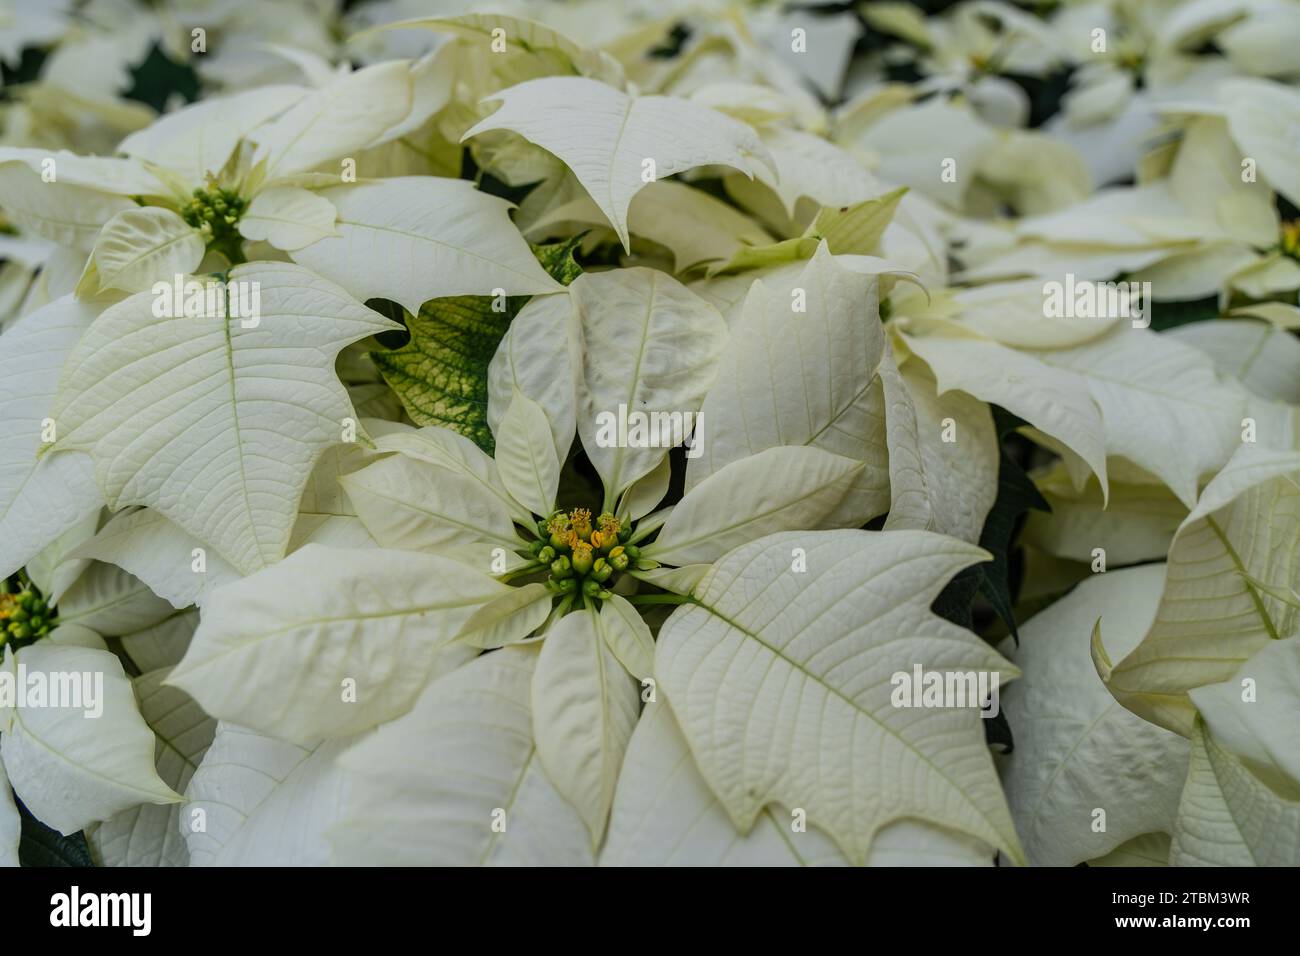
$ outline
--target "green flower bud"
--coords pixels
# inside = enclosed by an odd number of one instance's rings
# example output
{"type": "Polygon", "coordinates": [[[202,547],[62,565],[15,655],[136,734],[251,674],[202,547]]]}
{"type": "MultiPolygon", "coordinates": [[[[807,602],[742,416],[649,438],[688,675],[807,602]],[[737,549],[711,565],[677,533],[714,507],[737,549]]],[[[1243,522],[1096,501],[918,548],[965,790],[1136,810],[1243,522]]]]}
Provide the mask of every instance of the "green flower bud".
{"type": "Polygon", "coordinates": [[[604,558],[598,558],[594,563],[591,572],[591,576],[597,581],[602,583],[608,580],[615,570],[604,558]]]}
{"type": "Polygon", "coordinates": [[[593,579],[588,578],[583,583],[583,594],[588,597],[595,598],[602,589],[600,583],[593,579]]]}
{"type": "Polygon", "coordinates": [[[630,559],[622,545],[611,550],[608,559],[609,564],[617,571],[624,571],[630,566],[630,559]]]}
{"type": "Polygon", "coordinates": [[[561,595],[566,595],[575,593],[578,586],[578,579],[570,577],[557,582],[557,593],[561,595]]]}
{"type": "Polygon", "coordinates": [[[556,550],[547,544],[546,546],[541,547],[537,555],[539,561],[546,563],[552,562],[556,557],[556,550]]]}
{"type": "Polygon", "coordinates": [[[593,550],[590,545],[580,542],[581,546],[574,549],[571,562],[573,570],[579,575],[584,575],[591,571],[594,563],[593,550]]]}
{"type": "Polygon", "coordinates": [[[552,574],[557,578],[567,578],[571,576],[573,572],[571,562],[568,556],[562,555],[552,562],[550,566],[552,574]]]}

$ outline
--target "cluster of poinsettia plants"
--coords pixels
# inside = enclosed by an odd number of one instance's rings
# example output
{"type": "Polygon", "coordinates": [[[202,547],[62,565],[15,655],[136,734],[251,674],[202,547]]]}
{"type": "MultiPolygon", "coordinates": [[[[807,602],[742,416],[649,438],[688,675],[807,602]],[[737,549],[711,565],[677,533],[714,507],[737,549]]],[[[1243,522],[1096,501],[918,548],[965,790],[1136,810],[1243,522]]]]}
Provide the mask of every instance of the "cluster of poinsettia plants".
{"type": "Polygon", "coordinates": [[[231,5],[17,4],[0,37],[7,82],[0,123],[0,863],[249,864],[1174,865],[1300,864],[1300,180],[1299,5],[1289,0],[927,4],[535,3],[404,3],[231,5]],[[190,85],[148,106],[140,78],[162,63],[190,85]]]}

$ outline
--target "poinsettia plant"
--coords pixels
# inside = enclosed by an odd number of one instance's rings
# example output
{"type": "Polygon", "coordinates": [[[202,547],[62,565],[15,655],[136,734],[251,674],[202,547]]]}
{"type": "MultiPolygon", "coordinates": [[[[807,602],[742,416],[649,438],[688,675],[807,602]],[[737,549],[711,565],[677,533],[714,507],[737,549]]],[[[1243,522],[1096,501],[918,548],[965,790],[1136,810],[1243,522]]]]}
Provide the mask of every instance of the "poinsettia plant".
{"type": "Polygon", "coordinates": [[[0,25],[0,61],[30,73],[0,109],[0,862],[120,865],[1071,865],[1300,864],[1300,423],[1300,185],[1287,124],[1300,122],[1299,63],[1269,25],[1300,22],[1293,4],[1099,2],[1030,10],[977,0],[930,12],[891,2],[823,12],[773,4],[534,2],[457,11],[365,2],[306,24],[292,3],[142,7],[117,23],[96,3],[0,25]],[[146,97],[160,63],[177,87],[146,97]]]}

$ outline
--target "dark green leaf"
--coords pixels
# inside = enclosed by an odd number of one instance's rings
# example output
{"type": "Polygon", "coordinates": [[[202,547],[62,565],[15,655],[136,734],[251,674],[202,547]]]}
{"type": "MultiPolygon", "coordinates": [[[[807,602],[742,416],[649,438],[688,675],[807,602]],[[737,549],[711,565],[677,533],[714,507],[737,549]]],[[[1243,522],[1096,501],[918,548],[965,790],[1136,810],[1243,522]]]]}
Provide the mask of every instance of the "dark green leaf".
{"type": "Polygon", "coordinates": [[[992,406],[996,431],[1000,444],[1000,457],[997,495],[983,527],[979,544],[993,556],[992,560],[964,570],[952,579],[931,605],[934,613],[960,626],[975,630],[972,605],[977,593],[984,597],[1018,641],[1011,587],[1011,545],[1025,512],[1032,508],[1050,513],[1050,507],[1034,485],[1017,459],[1008,450],[1018,436],[1006,437],[1025,422],[996,406],[992,406]]]}
{"type": "MultiPolygon", "coordinates": [[[[401,400],[409,416],[418,425],[446,426],[471,439],[488,454],[494,453],[494,440],[487,423],[487,369],[513,318],[528,300],[527,296],[505,298],[503,311],[495,311],[493,296],[455,296],[426,301],[417,315],[405,318],[410,341],[399,348],[369,353],[385,380],[401,400]]],[[[583,271],[572,255],[581,239],[581,235],[565,242],[532,247],[535,254],[547,272],[566,286],[583,271]]]]}
{"type": "Polygon", "coordinates": [[[19,846],[19,863],[25,867],[93,867],[94,863],[84,835],[79,832],[65,837],[42,823],[30,814],[20,801],[16,801],[21,819],[21,834],[19,846]]]}
{"type": "Polygon", "coordinates": [[[584,271],[573,256],[587,233],[584,232],[565,241],[542,245],[531,245],[533,253],[546,271],[555,279],[565,286],[569,285],[584,271]]]}
{"type": "Polygon", "coordinates": [[[1013,608],[1010,581],[1010,550],[1012,541],[1025,512],[1032,508],[1050,513],[1050,507],[1018,462],[1002,447],[999,466],[998,494],[981,533],[980,546],[993,555],[993,560],[978,566],[980,572],[979,591],[990,603],[1018,642],[1018,633],[1013,608]]]}

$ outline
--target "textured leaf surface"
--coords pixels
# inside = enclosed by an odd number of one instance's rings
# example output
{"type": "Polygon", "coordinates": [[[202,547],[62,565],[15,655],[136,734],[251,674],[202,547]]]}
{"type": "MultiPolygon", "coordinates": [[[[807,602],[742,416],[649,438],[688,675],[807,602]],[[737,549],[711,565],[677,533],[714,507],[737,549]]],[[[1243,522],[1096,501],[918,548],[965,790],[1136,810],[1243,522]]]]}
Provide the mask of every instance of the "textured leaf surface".
{"type": "Polygon", "coordinates": [[[547,630],[532,681],[533,732],[541,764],[555,787],[581,815],[589,830],[593,849],[601,843],[628,741],[637,721],[640,709],[637,686],[601,637],[596,611],[582,610],[566,615],[547,630]]]}
{"type": "Polygon", "coordinates": [[[343,755],[340,762],[352,782],[352,791],[346,814],[330,835],[338,863],[357,865],[591,865],[590,835],[578,812],[560,795],[544,772],[533,741],[530,687],[538,655],[538,647],[507,647],[479,658],[431,685],[410,713],[387,725],[343,755]]]}
{"type": "Polygon", "coordinates": [[[90,823],[107,819],[142,802],[165,804],[180,800],[155,772],[153,734],[141,718],[130,683],[116,657],[104,650],[41,642],[14,653],[6,646],[3,666],[17,683],[19,663],[25,667],[28,675],[42,671],[49,687],[59,673],[102,674],[102,696],[96,705],[103,708],[98,718],[89,718],[82,707],[22,706],[0,710],[0,729],[3,733],[3,758],[11,787],[36,817],[64,835],[84,829],[90,823]]]}
{"type": "Polygon", "coordinates": [[[585,348],[579,393],[578,433],[611,498],[654,469],[671,445],[672,434],[665,446],[661,428],[654,438],[637,444],[631,435],[620,437],[612,426],[622,413],[631,424],[631,413],[674,416],[677,431],[684,431],[686,413],[696,413],[716,373],[717,363],[726,340],[726,326],[717,310],[669,276],[645,267],[581,275],[570,287],[585,348]]]}
{"type": "Polygon", "coordinates": [[[687,100],[662,96],[634,97],[597,81],[575,77],[550,77],[522,83],[493,95],[502,107],[467,132],[466,138],[491,130],[510,129],[564,160],[614,228],[625,248],[631,249],[626,217],[632,199],[648,180],[642,178],[647,160],[653,162],[653,179],[661,179],[704,164],[728,165],[752,175],[754,158],[767,160],[768,152],[750,126],[687,100]]]}
{"type": "Polygon", "coordinates": [[[294,251],[294,260],[336,281],[359,299],[390,298],[414,314],[431,298],[470,295],[527,295],[558,291],[559,285],[543,270],[508,217],[509,203],[480,191],[469,181],[436,177],[394,177],[389,179],[323,189],[318,195],[338,209],[337,238],[326,238],[294,251]]]}
{"type": "Polygon", "coordinates": [[[701,408],[703,435],[687,464],[686,486],[688,490],[731,462],[776,445],[807,445],[867,463],[856,489],[863,521],[886,510],[888,499],[883,403],[876,377],[886,343],[877,319],[878,294],[874,278],[841,267],[824,244],[792,279],[769,286],[761,279],[752,286],[719,363],[717,377],[701,408]]]}
{"type": "Polygon", "coordinates": [[[1019,860],[1022,856],[975,710],[966,708],[897,708],[891,703],[891,676],[919,664],[930,670],[993,670],[1010,677],[1016,670],[971,633],[931,615],[930,602],[951,574],[986,555],[970,544],[925,532],[828,531],[779,533],[736,549],[715,565],[694,590],[695,605],[681,607],[660,631],[655,670],[703,775],[740,831],[747,832],[767,802],[806,808],[809,822],[825,830],[854,863],[866,862],[876,832],[894,819],[917,818],[977,836],[1019,860]],[[792,571],[792,547],[806,550],[807,571],[792,571]]]}
{"type": "Polygon", "coordinates": [[[263,262],[239,266],[230,273],[231,281],[260,284],[260,315],[255,325],[240,318],[202,317],[159,318],[153,314],[154,296],[145,291],[106,309],[68,357],[54,408],[60,436],[53,451],[86,451],[94,458],[97,481],[114,510],[132,504],[149,505],[213,548],[243,573],[273,562],[284,555],[304,484],[320,452],[340,439],[345,421],[355,414],[333,370],[333,357],[344,345],[393,326],[331,283],[295,265],[263,262]]]}
{"type": "Polygon", "coordinates": [[[1300,800],[1294,790],[1284,796],[1271,789],[1218,744],[1199,724],[1193,731],[1191,763],[1170,851],[1170,863],[1175,866],[1300,866],[1300,800]]]}
{"type": "Polygon", "coordinates": [[[1003,777],[1011,810],[1031,864],[1068,867],[1107,854],[1130,839],[1152,831],[1171,831],[1187,767],[1187,745],[1181,738],[1134,715],[1117,703],[1096,675],[1089,653],[1089,638],[1097,621],[1108,652],[1119,656],[1136,644],[1155,615],[1164,569],[1159,564],[1098,574],[1020,627],[1020,644],[1012,656],[1023,678],[1002,691],[1001,699],[1014,735],[1015,749],[1003,760],[1003,777]],[[1094,809],[1105,810],[1105,831],[1094,832],[1094,809]]]}
{"type": "Polygon", "coordinates": [[[7,577],[80,521],[97,512],[102,503],[90,460],[83,454],[54,455],[38,460],[37,453],[42,447],[43,427],[54,402],[61,368],[99,310],[65,296],[10,325],[0,337],[0,376],[7,385],[0,399],[0,443],[6,451],[0,462],[0,577],[7,577]]]}
{"type": "MultiPolygon", "coordinates": [[[[163,684],[168,670],[148,672],[132,681],[142,716],[156,737],[155,760],[159,776],[173,790],[183,794],[212,741],[217,722],[206,715],[196,703],[181,691],[163,684]]],[[[189,853],[181,829],[181,805],[163,806],[144,804],[111,818],[95,830],[90,839],[102,866],[185,866],[189,864],[189,853]]]]}
{"type": "Polygon", "coordinates": [[[325,831],[339,819],[347,792],[347,782],[334,763],[350,741],[332,741],[302,746],[263,736],[238,725],[219,723],[212,743],[190,782],[180,814],[192,866],[322,866],[331,862],[325,831]]]}
{"type": "Polygon", "coordinates": [[[1229,679],[1245,661],[1271,641],[1295,635],[1300,609],[1278,596],[1300,587],[1300,563],[1295,556],[1300,543],[1300,487],[1297,483],[1300,455],[1245,445],[1203,492],[1197,506],[1179,528],[1169,552],[1165,585],[1156,619],[1140,644],[1103,676],[1115,697],[1139,716],[1191,737],[1195,714],[1188,690],[1229,679]]]}
{"type": "Polygon", "coordinates": [[[407,711],[429,680],[474,657],[474,648],[450,643],[476,608],[507,590],[506,586],[447,557],[394,551],[339,549],[309,544],[272,568],[213,592],[187,655],[168,680],[190,693],[209,714],[296,741],[355,734],[407,711]]]}
{"type": "MultiPolygon", "coordinates": [[[[739,833],[695,766],[689,747],[667,704],[648,704],[630,741],[600,865],[611,866],[844,866],[849,862],[828,837],[814,826],[795,832],[792,815],[773,805],[763,809],[749,834],[739,833]]],[[[993,851],[976,840],[926,824],[906,821],[885,826],[874,841],[868,865],[901,866],[929,865],[992,866],[993,851]]]]}

